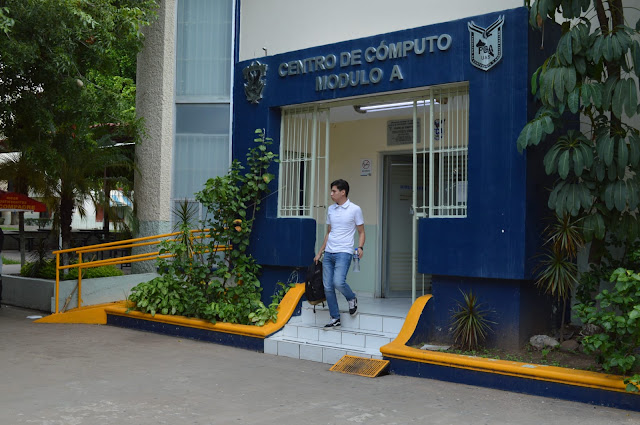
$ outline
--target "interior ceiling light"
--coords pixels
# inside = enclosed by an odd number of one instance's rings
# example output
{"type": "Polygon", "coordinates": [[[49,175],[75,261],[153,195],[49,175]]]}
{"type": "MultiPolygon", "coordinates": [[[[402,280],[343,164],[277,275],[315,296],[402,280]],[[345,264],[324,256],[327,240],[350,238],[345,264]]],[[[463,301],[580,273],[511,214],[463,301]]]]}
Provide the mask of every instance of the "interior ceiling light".
{"type": "MultiPolygon", "coordinates": [[[[361,113],[373,112],[384,111],[407,108],[413,107],[413,101],[404,101],[406,102],[385,103],[381,104],[367,105],[354,105],[353,107],[356,112],[361,113]]],[[[417,102],[417,106],[419,107],[430,106],[430,100],[421,100],[417,102]]],[[[439,104],[438,100],[434,101],[434,105],[439,104]]]]}

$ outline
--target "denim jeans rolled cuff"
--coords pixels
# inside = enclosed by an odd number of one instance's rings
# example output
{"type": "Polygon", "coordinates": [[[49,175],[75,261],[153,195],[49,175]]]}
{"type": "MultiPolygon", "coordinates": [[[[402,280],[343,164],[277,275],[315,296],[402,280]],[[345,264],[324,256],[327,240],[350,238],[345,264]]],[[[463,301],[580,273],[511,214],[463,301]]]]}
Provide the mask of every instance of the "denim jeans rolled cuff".
{"type": "Polygon", "coordinates": [[[330,317],[336,319],[340,317],[337,298],[335,290],[337,290],[344,295],[347,300],[353,300],[356,296],[346,282],[346,278],[352,259],[352,254],[348,253],[335,253],[325,252],[323,260],[323,280],[325,295],[329,307],[330,317]]]}

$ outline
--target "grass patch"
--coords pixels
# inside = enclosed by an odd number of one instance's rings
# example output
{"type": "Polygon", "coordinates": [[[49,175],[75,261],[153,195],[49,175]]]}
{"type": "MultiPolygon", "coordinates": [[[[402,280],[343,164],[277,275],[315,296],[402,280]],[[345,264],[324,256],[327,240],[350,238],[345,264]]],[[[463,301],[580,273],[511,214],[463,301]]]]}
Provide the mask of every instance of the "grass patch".
{"type": "Polygon", "coordinates": [[[3,265],[16,264],[20,264],[20,261],[18,260],[9,259],[3,256],[2,257],[2,263],[3,265]]]}

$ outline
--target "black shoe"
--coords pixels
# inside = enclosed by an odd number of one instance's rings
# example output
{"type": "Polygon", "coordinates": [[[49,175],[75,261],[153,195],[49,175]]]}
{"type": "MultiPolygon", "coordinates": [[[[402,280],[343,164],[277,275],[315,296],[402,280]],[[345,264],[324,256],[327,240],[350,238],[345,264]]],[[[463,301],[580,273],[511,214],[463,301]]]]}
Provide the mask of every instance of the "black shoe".
{"type": "Polygon", "coordinates": [[[349,312],[352,316],[353,315],[356,313],[357,309],[357,298],[352,299],[354,300],[350,300],[348,301],[349,307],[349,312]]]}
{"type": "Polygon", "coordinates": [[[323,327],[327,328],[338,327],[341,325],[340,320],[340,318],[334,319],[332,318],[330,322],[323,327]]]}

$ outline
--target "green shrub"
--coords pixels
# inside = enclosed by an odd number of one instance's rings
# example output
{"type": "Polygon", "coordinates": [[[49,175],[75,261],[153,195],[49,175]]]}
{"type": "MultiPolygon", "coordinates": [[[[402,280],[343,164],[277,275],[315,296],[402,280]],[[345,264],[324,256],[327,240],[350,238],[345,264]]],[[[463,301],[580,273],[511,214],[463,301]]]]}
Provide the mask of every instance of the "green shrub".
{"type": "Polygon", "coordinates": [[[273,296],[271,304],[267,307],[261,300],[260,267],[252,256],[247,253],[256,213],[269,190],[268,185],[275,177],[267,171],[273,161],[277,161],[276,155],[267,149],[272,140],[266,137],[263,130],[256,130],[256,146],[248,151],[245,165],[234,159],[228,174],[208,180],[196,197],[206,210],[206,218],[200,225],[208,230],[202,239],[191,238],[193,212],[186,201],[173,210],[178,219],[177,231],[181,233],[173,240],[164,241],[160,248],[160,254],[171,254],[170,258],[158,259],[158,271],[163,276],[134,287],[128,300],[136,303],[135,309],[148,313],[174,314],[205,319],[214,323],[218,321],[261,326],[270,320],[276,321],[278,303],[290,285],[280,284],[283,289],[273,296]],[[233,246],[230,250],[217,251],[220,246],[233,246]]]}
{"type": "MultiPolygon", "coordinates": [[[[90,268],[84,268],[82,275],[83,279],[98,278],[107,277],[120,276],[124,275],[123,271],[115,266],[111,265],[107,265],[105,266],[96,267],[90,268]]],[[[71,279],[75,280],[78,276],[78,268],[73,268],[75,269],[70,269],[68,274],[66,275],[65,279],[71,279]]]]}
{"type": "MultiPolygon", "coordinates": [[[[583,323],[596,325],[602,331],[593,335],[585,336],[582,343],[586,353],[595,353],[597,361],[601,364],[605,371],[614,371],[627,375],[636,371],[640,364],[640,354],[637,350],[640,345],[640,274],[623,268],[617,268],[611,276],[610,282],[615,282],[614,288],[602,290],[596,297],[597,304],[593,302],[577,304],[574,308],[583,323]]],[[[636,392],[639,390],[640,374],[626,378],[627,390],[636,392]]]]}
{"type": "MultiPolygon", "coordinates": [[[[46,279],[55,279],[56,269],[54,259],[41,261],[27,262],[21,269],[20,276],[31,277],[46,279]]],[[[123,271],[112,265],[90,268],[83,269],[83,279],[92,278],[98,278],[116,276],[120,276],[124,274],[123,271]]],[[[64,276],[61,270],[60,277],[61,280],[76,280],[78,277],[78,268],[68,270],[70,271],[64,276]]]]}

